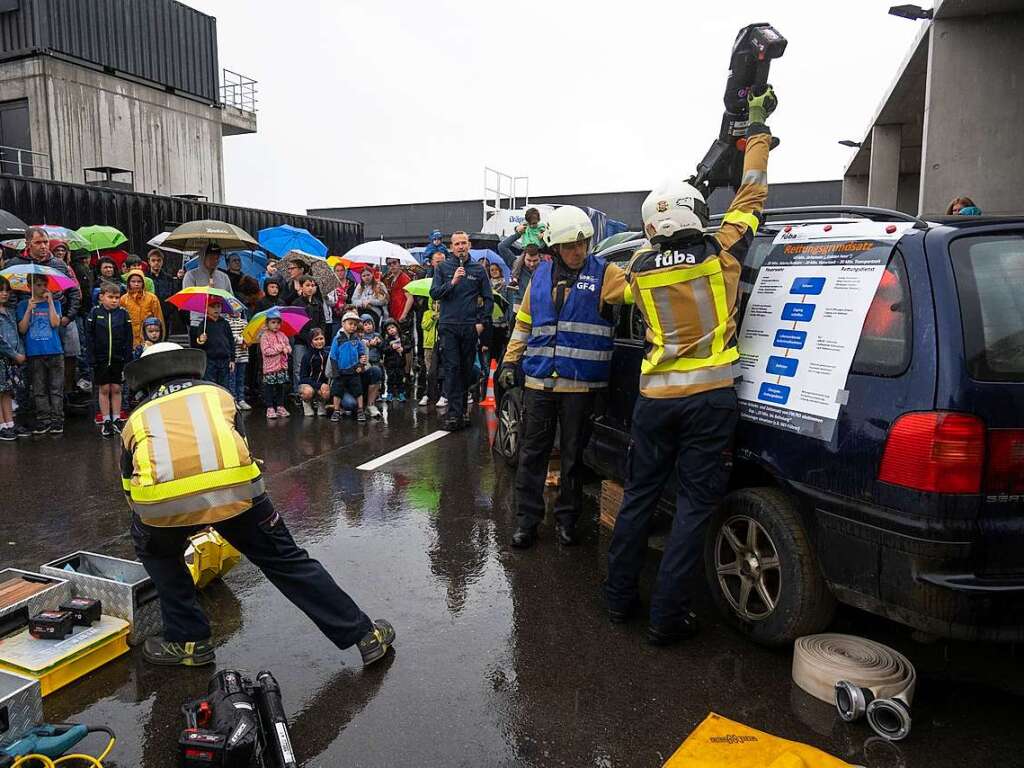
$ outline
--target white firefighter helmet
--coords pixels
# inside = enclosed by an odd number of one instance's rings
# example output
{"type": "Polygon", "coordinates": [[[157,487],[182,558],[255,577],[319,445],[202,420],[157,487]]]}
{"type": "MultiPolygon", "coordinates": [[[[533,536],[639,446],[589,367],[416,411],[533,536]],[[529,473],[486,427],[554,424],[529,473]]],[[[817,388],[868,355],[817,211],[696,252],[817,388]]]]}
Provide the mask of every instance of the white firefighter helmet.
{"type": "Polygon", "coordinates": [[[699,190],[687,182],[670,180],[665,182],[649,194],[642,205],[641,210],[645,232],[652,242],[663,240],[684,232],[700,235],[708,223],[708,210],[706,201],[699,190]]]}
{"type": "Polygon", "coordinates": [[[557,208],[546,219],[547,228],[544,235],[549,246],[591,239],[594,232],[593,225],[588,215],[580,208],[570,205],[565,205],[557,208]]]}
{"type": "Polygon", "coordinates": [[[124,369],[125,380],[131,392],[143,391],[166,380],[177,379],[199,379],[204,376],[206,369],[206,353],[199,349],[184,348],[179,344],[171,342],[160,342],[144,349],[141,356],[136,360],[127,364],[124,369]]]}

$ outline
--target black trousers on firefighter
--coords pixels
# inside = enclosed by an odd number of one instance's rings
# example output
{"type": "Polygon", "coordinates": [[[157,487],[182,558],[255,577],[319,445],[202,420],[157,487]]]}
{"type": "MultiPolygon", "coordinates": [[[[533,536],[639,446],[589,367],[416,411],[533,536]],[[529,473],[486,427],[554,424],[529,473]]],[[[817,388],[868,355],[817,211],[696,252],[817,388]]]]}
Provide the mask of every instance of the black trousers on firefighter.
{"type": "MultiPolygon", "coordinates": [[[[371,621],[336,583],[323,566],[298,547],[268,496],[264,495],[245,513],[212,526],[230,543],[263,572],[279,591],[308,616],[335,645],[342,649],[353,646],[372,629],[371,621]]],[[[155,527],[144,524],[137,515],[133,515],[132,536],[137,555],[154,583],[159,596],[164,629],[163,637],[170,642],[190,642],[210,639],[210,625],[198,603],[196,589],[184,559],[188,537],[205,527],[155,527]]]]}
{"type": "Polygon", "coordinates": [[[460,324],[447,323],[439,325],[439,336],[441,363],[444,379],[444,394],[448,401],[447,416],[448,421],[461,421],[466,409],[466,398],[468,388],[475,379],[474,366],[479,338],[475,326],[471,324],[460,324]]]}
{"type": "Polygon", "coordinates": [[[734,389],[726,388],[675,399],[653,399],[639,396],[634,410],[623,503],[616,522],[609,550],[606,596],[610,609],[627,610],[637,599],[638,578],[645,560],[650,525],[665,484],[674,471],[677,485],[676,511],[655,584],[651,602],[650,623],[655,626],[670,626],[681,621],[690,609],[689,588],[700,567],[707,525],[727,486],[728,468],[724,455],[731,445],[739,411],[734,389]]]}
{"type": "Polygon", "coordinates": [[[592,392],[558,392],[528,389],[524,390],[525,423],[522,433],[516,482],[517,518],[519,528],[534,529],[542,522],[545,512],[544,490],[548,464],[557,429],[560,435],[560,486],[554,509],[556,521],[570,530],[574,527],[582,506],[582,455],[590,434],[590,423],[596,394],[592,392]]]}

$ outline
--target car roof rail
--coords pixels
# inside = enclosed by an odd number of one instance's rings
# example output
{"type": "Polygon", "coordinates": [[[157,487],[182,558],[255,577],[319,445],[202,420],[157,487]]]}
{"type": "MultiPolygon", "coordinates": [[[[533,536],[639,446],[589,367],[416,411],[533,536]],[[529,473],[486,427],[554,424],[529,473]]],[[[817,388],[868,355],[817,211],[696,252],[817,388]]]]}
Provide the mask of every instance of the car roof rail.
{"type": "MultiPolygon", "coordinates": [[[[914,229],[927,229],[929,225],[922,219],[900,211],[872,206],[848,205],[820,205],[818,206],[802,206],[766,209],[763,213],[766,219],[788,216],[828,215],[833,216],[842,215],[853,216],[870,220],[883,222],[895,220],[914,223],[914,229]]],[[[721,214],[711,217],[712,221],[720,221],[725,214],[721,214]]]]}

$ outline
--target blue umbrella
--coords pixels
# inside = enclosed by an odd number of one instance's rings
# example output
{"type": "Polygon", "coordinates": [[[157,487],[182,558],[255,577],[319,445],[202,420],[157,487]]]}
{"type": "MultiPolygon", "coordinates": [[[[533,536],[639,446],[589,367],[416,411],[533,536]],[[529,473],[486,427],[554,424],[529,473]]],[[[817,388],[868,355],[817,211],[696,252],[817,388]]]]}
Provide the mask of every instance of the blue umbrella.
{"type": "Polygon", "coordinates": [[[506,281],[510,279],[510,269],[498,253],[490,249],[472,249],[470,252],[470,258],[474,261],[479,261],[484,258],[491,264],[497,264],[501,270],[503,276],[506,281]]]}
{"type": "Polygon", "coordinates": [[[280,258],[285,257],[291,250],[300,250],[325,259],[328,254],[328,247],[306,229],[298,228],[288,225],[283,225],[275,227],[259,230],[258,239],[263,248],[280,258]]]}
{"type": "MultiPolygon", "coordinates": [[[[242,270],[244,274],[252,277],[259,282],[264,274],[268,258],[266,254],[261,251],[239,251],[223,252],[217,268],[227,271],[227,259],[229,255],[239,255],[241,258],[242,270]]],[[[198,255],[186,261],[183,267],[186,271],[197,267],[199,262],[198,255]]]]}

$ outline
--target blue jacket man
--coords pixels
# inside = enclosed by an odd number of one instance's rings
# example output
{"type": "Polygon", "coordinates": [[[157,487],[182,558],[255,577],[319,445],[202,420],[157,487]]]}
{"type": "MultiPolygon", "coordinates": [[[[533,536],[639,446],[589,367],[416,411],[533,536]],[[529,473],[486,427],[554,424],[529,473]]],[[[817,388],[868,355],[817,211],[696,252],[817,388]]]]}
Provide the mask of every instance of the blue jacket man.
{"type": "Polygon", "coordinates": [[[480,264],[470,259],[470,240],[467,233],[460,231],[453,233],[451,240],[453,255],[435,268],[430,293],[432,299],[439,301],[439,329],[440,358],[444,373],[445,396],[448,401],[446,429],[459,430],[469,422],[466,412],[466,392],[473,381],[475,360],[479,335],[483,332],[485,319],[490,317],[493,309],[493,296],[489,277],[480,264]]]}

